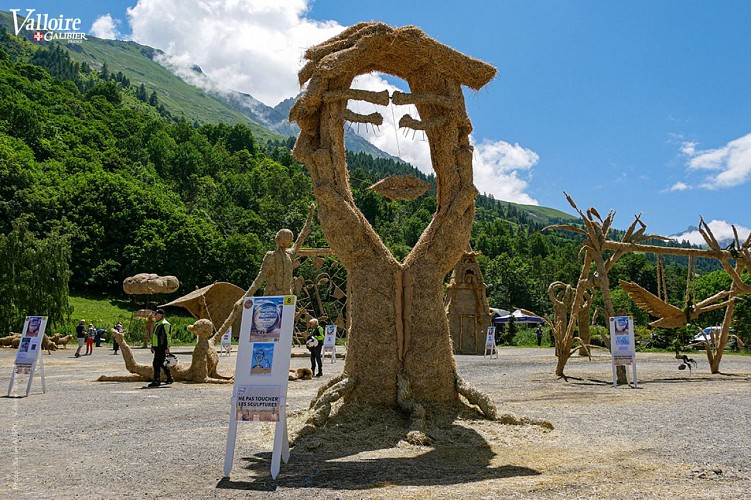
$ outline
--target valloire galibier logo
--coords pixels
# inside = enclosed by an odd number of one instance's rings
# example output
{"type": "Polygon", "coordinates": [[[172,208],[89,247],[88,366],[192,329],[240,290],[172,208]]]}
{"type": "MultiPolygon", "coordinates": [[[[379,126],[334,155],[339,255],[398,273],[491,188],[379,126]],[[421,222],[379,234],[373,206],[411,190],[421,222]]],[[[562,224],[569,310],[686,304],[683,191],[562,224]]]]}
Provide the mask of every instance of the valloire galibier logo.
{"type": "Polygon", "coordinates": [[[59,41],[76,42],[87,39],[86,34],[80,31],[81,19],[79,18],[66,17],[62,14],[56,17],[45,13],[37,13],[36,9],[26,9],[26,14],[19,14],[22,9],[9,9],[13,16],[15,35],[19,35],[23,31],[33,32],[33,40],[37,42],[58,40],[59,41]]]}

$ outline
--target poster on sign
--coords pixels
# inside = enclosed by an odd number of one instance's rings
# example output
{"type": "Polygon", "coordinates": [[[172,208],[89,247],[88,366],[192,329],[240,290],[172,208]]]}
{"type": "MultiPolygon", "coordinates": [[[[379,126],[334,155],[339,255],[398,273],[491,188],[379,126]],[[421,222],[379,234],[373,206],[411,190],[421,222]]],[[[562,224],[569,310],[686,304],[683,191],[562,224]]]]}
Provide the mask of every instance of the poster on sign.
{"type": "Polygon", "coordinates": [[[41,346],[47,322],[47,316],[26,316],[21,338],[11,374],[11,378],[8,390],[8,396],[12,395],[16,375],[28,375],[26,391],[26,396],[29,395],[36,370],[38,364],[42,378],[42,386],[43,392],[46,392],[46,385],[43,361],[41,357],[41,346]]]}
{"type": "Polygon", "coordinates": [[[252,375],[271,375],[272,371],[275,343],[254,343],[252,350],[252,358],[250,373],[252,375]]]}
{"type": "Polygon", "coordinates": [[[324,342],[323,347],[326,348],[334,348],[336,344],[336,325],[326,325],[325,330],[324,342]]]}
{"type": "Polygon", "coordinates": [[[247,386],[238,388],[238,392],[236,408],[236,417],[238,421],[273,422],[279,422],[281,394],[282,388],[279,386],[247,386]]]}
{"type": "Polygon", "coordinates": [[[326,325],[325,330],[324,340],[323,347],[323,355],[324,359],[327,354],[331,356],[331,363],[336,363],[336,325],[326,325]]]}
{"type": "Polygon", "coordinates": [[[637,383],[636,374],[636,359],[635,340],[633,323],[633,319],[628,316],[609,317],[609,326],[611,341],[611,350],[614,379],[614,386],[617,386],[617,378],[616,374],[618,366],[631,366],[633,371],[632,381],[635,388],[637,383]]]}
{"type": "Polygon", "coordinates": [[[495,336],[495,326],[489,326],[487,330],[485,349],[484,357],[498,358],[498,353],[496,345],[495,336]]]}
{"type": "Polygon", "coordinates": [[[276,478],[282,461],[287,462],[289,458],[289,448],[286,418],[286,401],[296,302],[296,296],[274,296],[270,297],[247,297],[244,302],[237,349],[235,377],[231,405],[230,420],[224,466],[224,476],[229,478],[232,468],[238,422],[269,422],[275,425],[274,439],[271,464],[271,477],[276,478]]]}
{"type": "Polygon", "coordinates": [[[232,327],[230,326],[226,332],[222,336],[220,342],[220,355],[225,355],[229,356],[231,352],[232,344],[231,346],[232,332],[232,327]]]}
{"type": "Polygon", "coordinates": [[[250,342],[278,342],[281,334],[281,328],[283,317],[283,303],[284,297],[261,297],[257,298],[247,298],[245,304],[245,308],[252,310],[251,318],[250,337],[250,342]]]}

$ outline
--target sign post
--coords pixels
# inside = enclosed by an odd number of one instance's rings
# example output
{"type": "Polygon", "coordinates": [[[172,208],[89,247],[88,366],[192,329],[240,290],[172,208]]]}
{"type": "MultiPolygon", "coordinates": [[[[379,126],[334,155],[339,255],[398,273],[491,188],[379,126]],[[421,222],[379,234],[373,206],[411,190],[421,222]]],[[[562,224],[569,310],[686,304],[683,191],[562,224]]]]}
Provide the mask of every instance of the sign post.
{"type": "Polygon", "coordinates": [[[42,387],[43,393],[46,393],[46,384],[43,359],[41,356],[41,350],[43,336],[46,328],[47,320],[47,316],[27,316],[25,319],[22,335],[17,354],[12,371],[8,391],[8,397],[10,397],[13,391],[16,375],[24,374],[28,375],[28,379],[27,383],[25,397],[29,396],[36,368],[38,363],[41,373],[42,387]]]}
{"type": "Polygon", "coordinates": [[[613,378],[613,386],[617,388],[617,366],[632,366],[632,380],[633,388],[637,387],[636,355],[633,319],[628,316],[617,316],[609,318],[609,325],[611,340],[611,346],[613,378]]]}
{"type": "Polygon", "coordinates": [[[271,466],[271,476],[275,480],[279,472],[281,460],[287,463],[289,456],[289,448],[286,418],[286,399],[296,300],[296,296],[271,296],[267,297],[248,297],[244,299],[233,390],[231,401],[230,421],[224,465],[224,476],[229,478],[232,468],[238,422],[275,422],[275,430],[271,466]]]}
{"type": "Polygon", "coordinates": [[[498,359],[498,354],[495,339],[495,326],[489,326],[487,332],[486,340],[484,357],[488,357],[498,359]]]}
{"type": "Polygon", "coordinates": [[[221,338],[220,343],[220,348],[219,355],[222,356],[227,355],[225,356],[230,356],[232,347],[231,345],[232,331],[232,327],[230,326],[221,338]]]}
{"type": "Polygon", "coordinates": [[[336,325],[326,325],[325,332],[323,347],[323,357],[325,358],[326,354],[330,352],[331,358],[331,362],[332,364],[336,362],[336,325]]]}

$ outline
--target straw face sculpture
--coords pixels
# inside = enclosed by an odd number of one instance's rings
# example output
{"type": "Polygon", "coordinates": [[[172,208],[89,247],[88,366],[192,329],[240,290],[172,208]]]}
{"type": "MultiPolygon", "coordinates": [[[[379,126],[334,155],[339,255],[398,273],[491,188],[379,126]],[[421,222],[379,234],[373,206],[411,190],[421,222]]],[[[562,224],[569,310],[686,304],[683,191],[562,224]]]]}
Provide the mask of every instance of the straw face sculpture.
{"type": "Polygon", "coordinates": [[[308,83],[306,91],[291,109],[290,118],[302,128],[292,154],[307,166],[313,182],[320,224],[329,244],[348,271],[351,315],[344,379],[332,385],[344,397],[368,403],[395,405],[414,410],[413,401],[456,401],[463,385],[458,383],[443,300],[442,280],[468,247],[477,192],[472,178],[472,149],[468,137],[472,126],[466,114],[461,86],[479,89],[492,79],[497,71],[492,66],[461,54],[433,40],[416,27],[393,28],[380,23],[360,23],[306,52],[307,63],[299,74],[300,84],[308,83]],[[376,124],[383,118],[376,113],[362,116],[347,109],[349,99],[381,104],[413,104],[419,112],[420,121],[405,115],[399,125],[424,131],[428,139],[433,167],[437,177],[437,209],[430,224],[403,263],[397,261],[356,206],[349,183],[343,135],[345,121],[376,124]],[[375,71],[391,74],[407,81],[412,93],[373,92],[349,88],[354,77],[375,71]]]}

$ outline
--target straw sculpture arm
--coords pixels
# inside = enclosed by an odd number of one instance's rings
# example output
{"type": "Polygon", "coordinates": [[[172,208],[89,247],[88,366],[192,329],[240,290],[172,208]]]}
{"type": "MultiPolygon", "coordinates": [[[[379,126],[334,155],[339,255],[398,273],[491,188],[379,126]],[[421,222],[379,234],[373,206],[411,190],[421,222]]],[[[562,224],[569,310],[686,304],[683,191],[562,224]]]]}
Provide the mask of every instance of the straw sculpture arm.
{"type": "Polygon", "coordinates": [[[312,227],[312,223],[313,217],[315,210],[315,204],[311,203],[309,206],[309,212],[306,221],[303,226],[296,240],[291,249],[291,253],[293,257],[295,256],[310,232],[312,227]]]}

